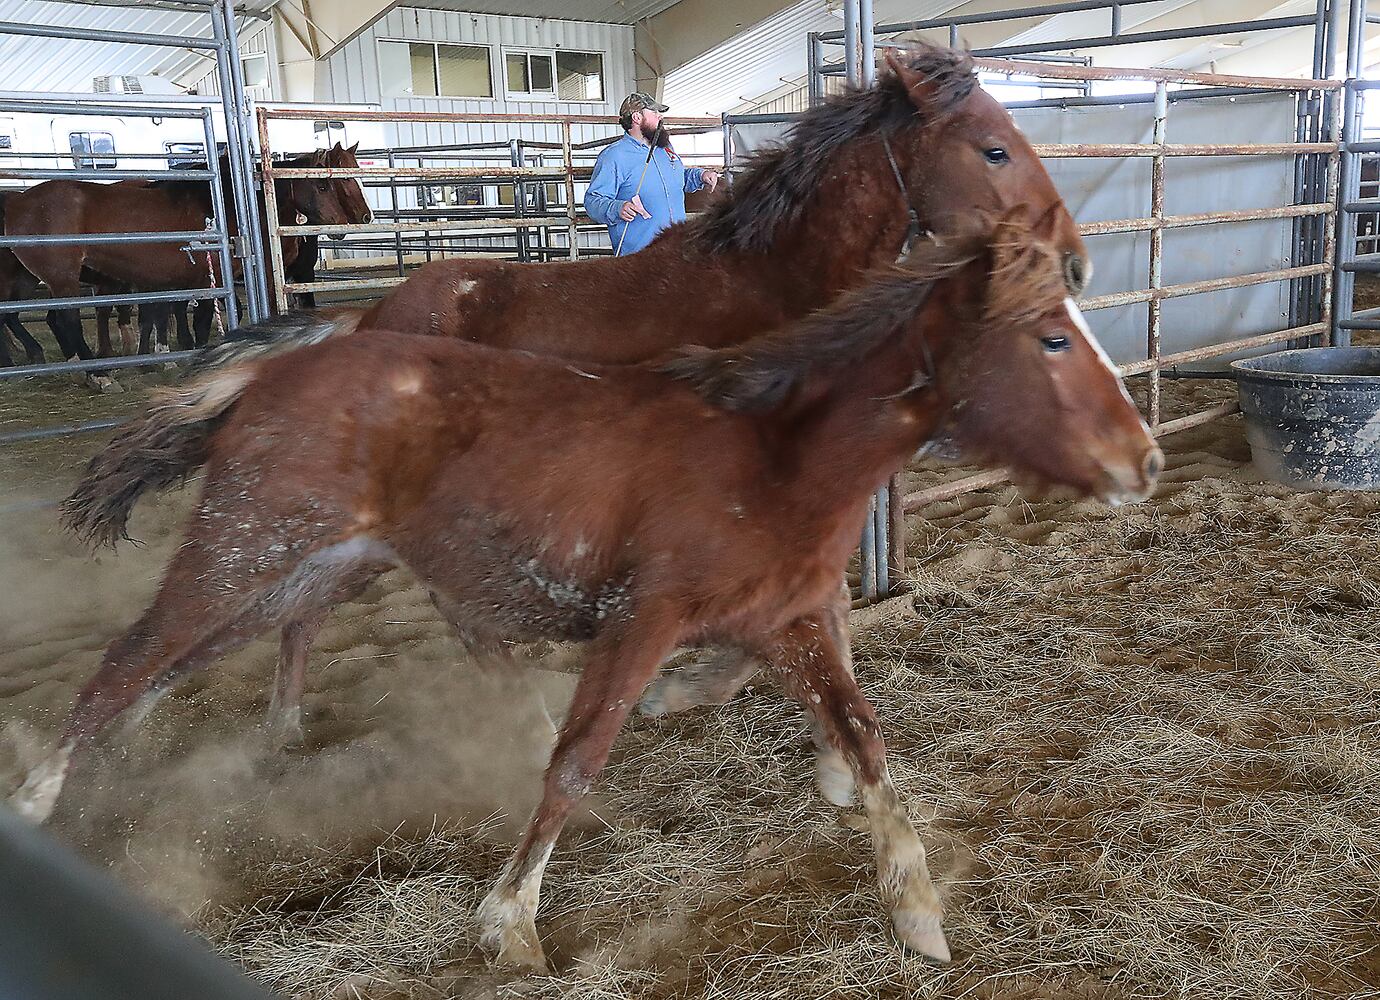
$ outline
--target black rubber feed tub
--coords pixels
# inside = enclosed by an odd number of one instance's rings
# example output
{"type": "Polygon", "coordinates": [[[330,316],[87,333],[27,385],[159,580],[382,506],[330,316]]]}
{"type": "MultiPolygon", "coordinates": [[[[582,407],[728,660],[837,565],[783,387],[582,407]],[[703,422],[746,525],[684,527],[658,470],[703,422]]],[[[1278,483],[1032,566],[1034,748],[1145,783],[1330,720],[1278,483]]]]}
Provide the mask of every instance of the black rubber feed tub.
{"type": "Polygon", "coordinates": [[[1293,350],[1232,363],[1253,458],[1264,475],[1300,489],[1380,490],[1380,348],[1350,347],[1293,350]]]}

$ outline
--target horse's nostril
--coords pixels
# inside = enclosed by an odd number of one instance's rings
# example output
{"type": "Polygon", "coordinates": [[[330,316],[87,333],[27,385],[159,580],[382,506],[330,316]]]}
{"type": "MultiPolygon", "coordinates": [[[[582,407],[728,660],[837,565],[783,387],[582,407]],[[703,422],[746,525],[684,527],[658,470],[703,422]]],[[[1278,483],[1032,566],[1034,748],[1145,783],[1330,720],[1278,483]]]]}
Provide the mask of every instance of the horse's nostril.
{"type": "Polygon", "coordinates": [[[1151,451],[1146,457],[1143,464],[1143,469],[1145,476],[1149,479],[1156,479],[1163,470],[1164,464],[1163,453],[1157,448],[1151,451]]]}

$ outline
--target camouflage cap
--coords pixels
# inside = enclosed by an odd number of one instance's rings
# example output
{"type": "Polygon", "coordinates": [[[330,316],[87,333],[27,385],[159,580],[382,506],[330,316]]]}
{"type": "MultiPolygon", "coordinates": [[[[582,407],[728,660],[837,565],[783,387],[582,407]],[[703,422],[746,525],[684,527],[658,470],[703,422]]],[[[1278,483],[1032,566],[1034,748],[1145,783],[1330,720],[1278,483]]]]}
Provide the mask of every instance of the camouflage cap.
{"type": "Polygon", "coordinates": [[[620,117],[627,116],[638,111],[649,109],[659,113],[663,113],[669,110],[669,106],[656,101],[652,96],[644,92],[633,92],[626,97],[620,106],[619,113],[620,117]]]}

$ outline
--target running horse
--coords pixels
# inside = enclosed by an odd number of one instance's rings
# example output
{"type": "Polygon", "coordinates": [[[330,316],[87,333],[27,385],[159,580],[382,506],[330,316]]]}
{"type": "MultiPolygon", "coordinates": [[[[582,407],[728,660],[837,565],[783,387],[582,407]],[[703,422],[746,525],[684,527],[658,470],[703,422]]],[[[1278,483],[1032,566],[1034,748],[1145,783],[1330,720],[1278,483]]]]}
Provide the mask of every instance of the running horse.
{"type": "MultiPolygon", "coordinates": [[[[35,235],[203,230],[214,213],[211,187],[206,181],[177,179],[109,184],[66,180],[50,180],[11,197],[6,207],[5,228],[6,235],[35,235]]],[[[101,283],[146,291],[193,289],[221,284],[219,255],[172,244],[145,243],[15,247],[13,252],[25,271],[44,282],[56,298],[79,295],[84,272],[98,276],[101,283]]],[[[311,224],[351,224],[367,222],[371,215],[355,178],[325,179],[286,178],[275,181],[274,193],[281,214],[288,219],[304,216],[311,224]]],[[[92,357],[82,333],[78,309],[57,311],[55,332],[65,357],[92,357]]],[[[336,146],[303,155],[289,162],[298,167],[358,166],[353,149],[336,146]]],[[[221,157],[221,181],[231,235],[238,234],[227,157],[221,157]]],[[[209,337],[213,304],[208,297],[194,324],[197,345],[204,345],[209,337]]],[[[283,240],[285,260],[293,261],[301,241],[283,240]]]]}
{"type": "Polygon", "coordinates": [[[270,629],[298,625],[353,597],[377,574],[401,564],[423,581],[468,647],[498,650],[505,639],[587,641],[587,659],[546,772],[543,797],[514,855],[480,908],[481,942],[507,963],[544,968],[535,922],[542,872],[567,816],[594,783],[627,716],[669,653],[680,645],[727,644],[762,658],[824,737],[821,791],[842,805],[858,787],[871,825],[882,892],[901,941],[940,961],[950,957],[922,843],[890,781],[879,722],[851,673],[842,577],[876,488],[943,425],[974,455],[1028,478],[1114,503],[1148,496],[1163,462],[1154,440],[1067,293],[1058,246],[1035,236],[1020,212],[916,249],[904,266],[873,270],[858,289],[806,320],[726,349],[685,348],[665,359],[636,366],[583,365],[451,339],[385,332],[342,338],[217,371],[194,386],[174,387],[94,458],[65,508],[67,524],[91,542],[116,540],[138,495],[207,463],[201,498],[149,610],[106,651],[101,669],[80,693],[53,754],[31,772],[10,803],[33,819],[50,814],[73,753],[128,708],[270,629]]]}
{"type": "MultiPolygon", "coordinates": [[[[737,343],[823,307],[860,281],[869,268],[894,261],[914,239],[951,228],[980,210],[1024,206],[1030,220],[1047,215],[1070,294],[1079,294],[1092,271],[1078,230],[1034,150],[998,101],[977,86],[974,63],[965,52],[921,44],[903,58],[888,52],[889,71],[871,87],[831,99],[802,114],[782,146],[759,153],[707,215],[671,228],[636,255],[537,265],[455,258],[426,265],[361,317],[239,331],[207,357],[207,365],[228,363],[354,330],[376,328],[445,336],[548,354],[577,362],[639,362],[686,343],[720,347],[737,343]]],[[[729,699],[756,670],[754,663],[732,653],[659,683],[645,707],[651,713],[729,699]]],[[[284,636],[271,727],[287,743],[301,738],[299,704],[307,648],[319,623],[284,636]]]]}

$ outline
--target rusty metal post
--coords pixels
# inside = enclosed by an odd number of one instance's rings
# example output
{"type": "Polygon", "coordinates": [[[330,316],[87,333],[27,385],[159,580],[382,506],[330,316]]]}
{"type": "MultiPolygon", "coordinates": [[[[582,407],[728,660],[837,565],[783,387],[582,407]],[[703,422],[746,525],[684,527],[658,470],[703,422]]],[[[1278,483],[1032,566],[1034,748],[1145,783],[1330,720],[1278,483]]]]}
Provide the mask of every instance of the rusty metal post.
{"type": "MultiPolygon", "coordinates": [[[[1165,157],[1158,153],[1152,160],[1151,193],[1151,219],[1158,223],[1150,233],[1149,290],[1159,290],[1162,285],[1163,229],[1165,194],[1165,157]]],[[[1152,428],[1160,423],[1161,393],[1160,367],[1162,299],[1155,295],[1148,304],[1147,357],[1156,364],[1149,373],[1148,419],[1152,428]]],[[[1154,105],[1153,143],[1162,149],[1166,141],[1166,122],[1168,110],[1167,83],[1157,80],[1154,105]]]]}
{"type": "Polygon", "coordinates": [[[890,519],[889,534],[889,548],[890,576],[893,587],[906,576],[906,531],[904,519],[905,509],[900,474],[891,477],[887,489],[888,497],[887,506],[890,519]]]}
{"type": "Polygon", "coordinates": [[[569,121],[561,122],[562,161],[565,175],[564,179],[569,249],[568,254],[571,260],[579,259],[577,216],[577,209],[575,201],[574,174],[572,139],[572,127],[569,121]]]}
{"type": "MultiPolygon", "coordinates": [[[[395,231],[394,236],[394,249],[398,276],[403,276],[405,272],[405,258],[402,231],[395,231]]],[[[396,179],[391,176],[388,183],[393,222],[397,222],[400,217],[398,203],[398,187],[396,179]]],[[[395,152],[390,148],[387,154],[388,163],[390,168],[397,166],[395,152]]]]}
{"type": "Polygon", "coordinates": [[[279,230],[281,222],[278,216],[273,168],[268,126],[268,110],[261,107],[257,110],[264,198],[265,225],[271,270],[275,311],[283,314],[289,310],[286,286],[286,278],[279,230]]]}
{"type": "Polygon", "coordinates": [[[1341,209],[1341,168],[1344,101],[1334,100],[1329,107],[1331,114],[1326,124],[1331,140],[1338,142],[1339,149],[1328,155],[1326,169],[1326,201],[1333,205],[1330,214],[1323,219],[1323,263],[1328,266],[1322,277],[1319,318],[1323,329],[1320,339],[1322,346],[1334,346],[1333,329],[1334,287],[1338,232],[1343,213],[1341,209]]]}

